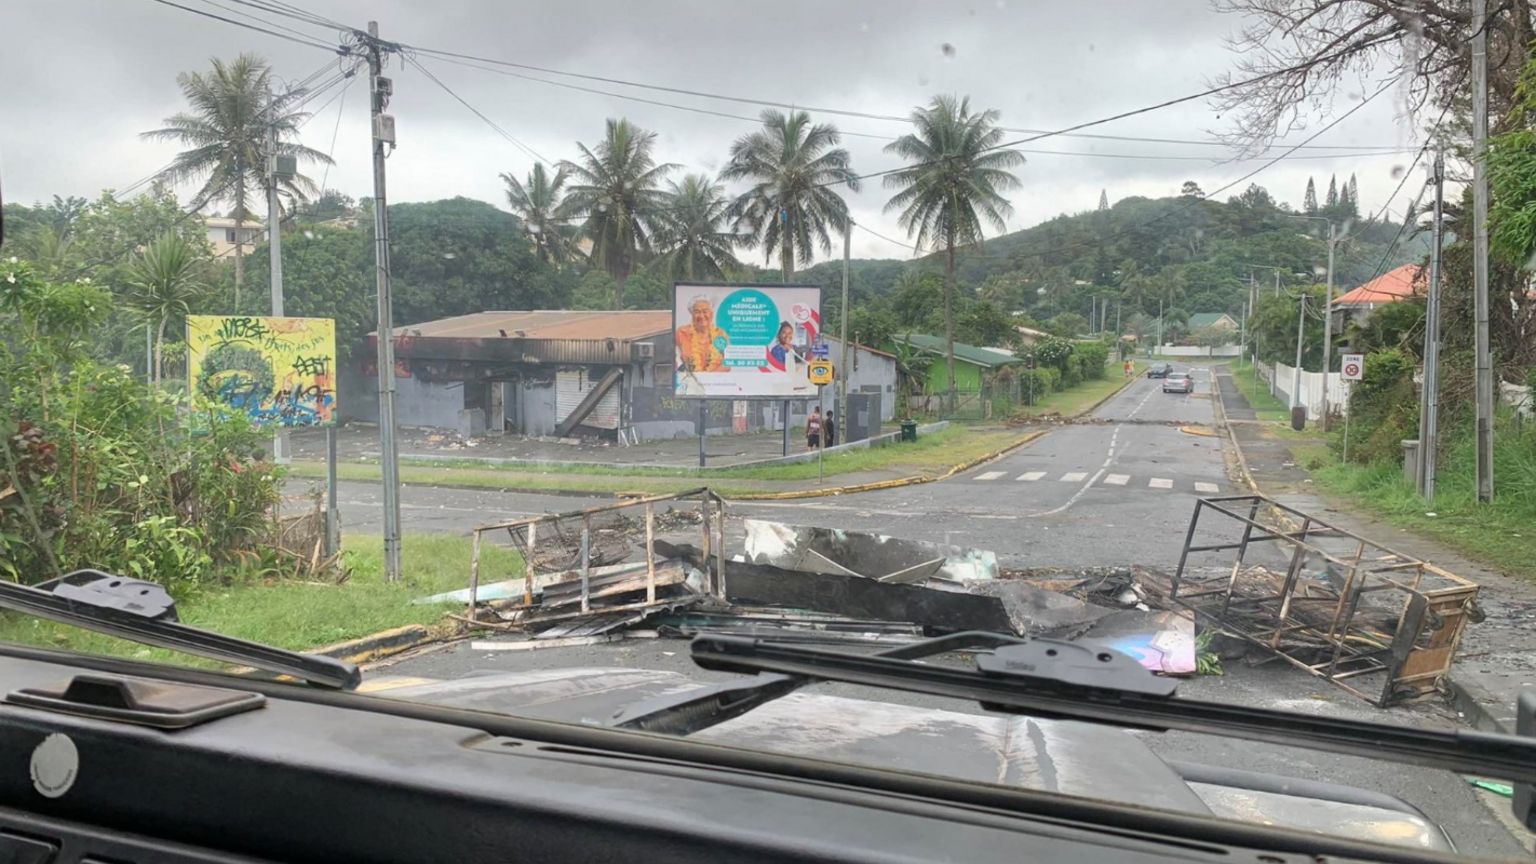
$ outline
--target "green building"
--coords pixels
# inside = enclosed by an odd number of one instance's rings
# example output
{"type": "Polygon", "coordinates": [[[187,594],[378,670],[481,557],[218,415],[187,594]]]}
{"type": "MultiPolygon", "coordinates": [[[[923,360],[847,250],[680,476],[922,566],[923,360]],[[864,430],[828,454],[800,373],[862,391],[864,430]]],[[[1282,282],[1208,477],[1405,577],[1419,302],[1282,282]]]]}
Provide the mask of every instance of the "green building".
{"type": "MultiPolygon", "coordinates": [[[[974,394],[982,392],[984,385],[989,385],[998,371],[1005,367],[1021,365],[1023,361],[1004,349],[985,348],[957,342],[954,345],[956,386],[957,392],[974,394]]],[[[944,337],[921,334],[911,334],[896,337],[893,341],[913,347],[925,354],[934,355],[934,360],[929,368],[924,392],[930,396],[948,392],[948,351],[944,337]]]]}

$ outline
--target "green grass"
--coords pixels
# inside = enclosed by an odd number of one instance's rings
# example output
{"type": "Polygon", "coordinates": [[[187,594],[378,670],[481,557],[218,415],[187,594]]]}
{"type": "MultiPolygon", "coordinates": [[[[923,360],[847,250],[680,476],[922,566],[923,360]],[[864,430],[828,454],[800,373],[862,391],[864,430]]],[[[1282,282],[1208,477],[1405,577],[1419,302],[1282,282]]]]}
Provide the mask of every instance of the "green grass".
{"type": "Polygon", "coordinates": [[[1231,364],[1234,381],[1255,411],[1259,420],[1283,423],[1288,423],[1290,418],[1289,406],[1271,394],[1267,385],[1262,378],[1256,378],[1253,364],[1245,359],[1237,359],[1231,364]]]}
{"type": "MultiPolygon", "coordinates": [[[[641,491],[660,494],[683,491],[707,485],[723,495],[739,497],[778,489],[772,483],[814,480],[819,476],[832,477],[859,472],[884,471],[900,475],[933,473],[1001,449],[1023,438],[1021,431],[952,426],[912,442],[838,452],[825,456],[819,470],[816,461],[702,470],[581,466],[499,467],[470,462],[437,462],[401,464],[401,479],[403,483],[445,484],[478,488],[514,488],[542,491],[612,493],[641,491]]],[[[337,470],[339,479],[372,482],[380,480],[380,466],[370,463],[340,463],[337,470]]],[[[325,476],[322,463],[295,462],[288,469],[292,476],[317,478],[325,476]]]]}
{"type": "MultiPolygon", "coordinates": [[[[289,580],[257,581],[225,586],[210,586],[191,592],[176,603],[181,622],[218,633],[295,650],[306,650],[409,624],[432,624],[442,619],[445,607],[410,605],[413,598],[468,586],[471,540],[460,536],[406,535],[402,548],[404,578],[391,585],[382,579],[382,542],[370,535],[344,538],[345,561],[352,574],[343,584],[320,584],[289,580]]],[[[182,665],[217,666],[184,654],[144,646],[62,624],[34,619],[13,612],[0,615],[0,640],[182,665]]],[[[513,572],[519,565],[517,554],[502,547],[486,546],[482,548],[482,573],[513,572]]]]}
{"type": "Polygon", "coordinates": [[[1425,504],[1395,464],[1365,466],[1341,463],[1333,452],[1323,446],[1293,450],[1299,462],[1327,490],[1361,504],[1388,521],[1438,541],[1468,557],[1521,578],[1536,579],[1536,475],[1536,431],[1528,424],[1518,431],[1506,416],[1495,433],[1495,501],[1484,505],[1476,500],[1473,437],[1462,430],[1449,430],[1443,440],[1453,443],[1440,459],[1434,504],[1425,504]]]}
{"type": "MultiPolygon", "coordinates": [[[[1030,417],[1054,414],[1069,417],[1083,413],[1100,401],[1111,395],[1127,383],[1119,362],[1112,362],[1107,367],[1107,378],[1086,381],[1077,387],[1052,393],[1039,401],[1036,405],[1023,407],[1016,412],[1016,417],[1030,417]]],[[[1139,377],[1145,373],[1147,361],[1136,360],[1135,365],[1135,376],[1139,377]]]]}

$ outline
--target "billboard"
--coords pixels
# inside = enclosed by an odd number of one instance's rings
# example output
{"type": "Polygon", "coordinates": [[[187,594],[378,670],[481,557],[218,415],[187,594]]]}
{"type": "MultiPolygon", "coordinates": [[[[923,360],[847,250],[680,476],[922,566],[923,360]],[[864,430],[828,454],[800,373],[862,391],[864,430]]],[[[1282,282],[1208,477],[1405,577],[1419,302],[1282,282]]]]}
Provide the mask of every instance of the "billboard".
{"type": "Polygon", "coordinates": [[[812,286],[691,284],[674,284],[674,394],[686,398],[802,398],[815,396],[815,388],[808,379],[806,365],[821,336],[820,288],[812,286]]]}
{"type": "Polygon", "coordinates": [[[246,414],[260,426],[302,427],[335,425],[335,384],[336,353],[334,320],[317,318],[188,315],[187,329],[189,390],[194,410],[230,409],[246,414]]]}

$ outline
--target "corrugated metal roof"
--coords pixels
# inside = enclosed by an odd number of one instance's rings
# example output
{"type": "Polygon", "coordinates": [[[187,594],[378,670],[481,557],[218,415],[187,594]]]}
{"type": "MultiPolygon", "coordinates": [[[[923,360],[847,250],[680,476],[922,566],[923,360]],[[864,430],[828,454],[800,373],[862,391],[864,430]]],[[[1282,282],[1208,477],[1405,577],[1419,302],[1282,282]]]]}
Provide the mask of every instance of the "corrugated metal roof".
{"type": "Polygon", "coordinates": [[[402,326],[395,328],[396,335],[429,338],[479,339],[512,338],[535,340],[589,340],[612,339],[624,341],[662,334],[671,329],[673,313],[669,310],[591,311],[586,310],[530,310],[526,311],[488,311],[402,326]]]}
{"type": "Polygon", "coordinates": [[[1416,293],[1415,287],[1420,281],[1422,266],[1415,264],[1408,264],[1394,269],[1334,299],[1334,306],[1359,306],[1392,303],[1411,297],[1416,293]]]}
{"type": "MultiPolygon", "coordinates": [[[[954,345],[955,356],[958,361],[989,368],[1024,362],[1018,358],[987,349],[957,342],[954,345]]],[[[947,356],[947,341],[942,337],[920,334],[908,334],[902,336],[894,337],[894,341],[908,344],[926,352],[947,356]]]]}

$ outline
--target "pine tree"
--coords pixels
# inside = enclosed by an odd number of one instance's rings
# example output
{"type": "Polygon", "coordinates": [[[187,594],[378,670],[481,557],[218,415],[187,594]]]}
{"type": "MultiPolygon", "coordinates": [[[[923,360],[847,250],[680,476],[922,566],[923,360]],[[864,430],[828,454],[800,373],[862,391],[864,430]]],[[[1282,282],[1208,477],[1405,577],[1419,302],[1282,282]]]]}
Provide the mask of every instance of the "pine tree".
{"type": "Polygon", "coordinates": [[[1331,175],[1326,200],[1326,207],[1331,210],[1337,208],[1339,204],[1339,195],[1336,180],[1336,176],[1331,175]]]}
{"type": "Polygon", "coordinates": [[[1354,173],[1352,173],[1348,182],[1347,187],[1349,199],[1358,211],[1359,201],[1359,197],[1357,181],[1354,173]]]}
{"type": "Polygon", "coordinates": [[[1107,190],[1101,189],[1101,193],[1097,209],[1099,211],[1107,211],[1109,208],[1109,203],[1107,197],[1107,190]]]}
{"type": "Polygon", "coordinates": [[[1311,216],[1317,214],[1318,206],[1315,186],[1313,178],[1309,177],[1304,195],[1303,208],[1304,212],[1311,216]]]}

